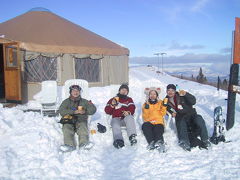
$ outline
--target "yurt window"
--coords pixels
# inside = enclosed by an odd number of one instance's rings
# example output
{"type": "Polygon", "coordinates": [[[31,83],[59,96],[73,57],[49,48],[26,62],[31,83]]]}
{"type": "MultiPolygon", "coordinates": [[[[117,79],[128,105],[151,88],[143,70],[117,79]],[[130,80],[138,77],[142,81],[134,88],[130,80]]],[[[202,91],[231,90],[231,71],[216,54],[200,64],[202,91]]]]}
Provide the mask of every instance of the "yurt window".
{"type": "Polygon", "coordinates": [[[75,75],[77,79],[83,79],[88,81],[89,82],[100,82],[100,60],[90,59],[92,58],[84,58],[78,59],[80,58],[75,58],[75,75]]]}
{"type": "Polygon", "coordinates": [[[30,60],[25,60],[24,63],[24,67],[25,71],[24,77],[25,81],[30,82],[41,82],[47,80],[57,80],[57,58],[46,57],[41,55],[40,54],[37,58],[30,60]]]}
{"type": "Polygon", "coordinates": [[[5,51],[6,55],[7,63],[7,67],[17,67],[17,59],[18,61],[17,56],[17,49],[13,47],[8,46],[10,47],[6,48],[6,53],[5,51]]]}

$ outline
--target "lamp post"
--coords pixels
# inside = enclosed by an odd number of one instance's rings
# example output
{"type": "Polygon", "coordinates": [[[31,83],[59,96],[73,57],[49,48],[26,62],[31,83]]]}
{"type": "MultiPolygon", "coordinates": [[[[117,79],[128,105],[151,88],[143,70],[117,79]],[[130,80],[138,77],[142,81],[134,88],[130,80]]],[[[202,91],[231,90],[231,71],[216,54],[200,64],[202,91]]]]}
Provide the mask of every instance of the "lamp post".
{"type": "Polygon", "coordinates": [[[158,58],[158,69],[157,73],[159,73],[159,55],[162,53],[155,53],[154,56],[155,54],[158,58]]]}
{"type": "Polygon", "coordinates": [[[159,54],[162,56],[162,75],[163,73],[163,55],[166,55],[168,53],[163,53],[165,52],[159,54]]]}

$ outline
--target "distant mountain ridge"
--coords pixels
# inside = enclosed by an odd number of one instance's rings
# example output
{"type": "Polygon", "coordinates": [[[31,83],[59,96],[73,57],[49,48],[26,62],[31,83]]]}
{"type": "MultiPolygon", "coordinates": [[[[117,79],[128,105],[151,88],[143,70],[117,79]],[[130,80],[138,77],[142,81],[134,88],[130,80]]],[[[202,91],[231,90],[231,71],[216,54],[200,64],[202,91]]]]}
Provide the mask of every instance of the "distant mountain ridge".
{"type": "MultiPolygon", "coordinates": [[[[191,53],[180,56],[163,56],[163,59],[164,63],[205,63],[227,63],[229,64],[231,60],[231,54],[189,54],[191,53]]],[[[158,57],[130,57],[130,63],[143,64],[157,64],[158,62],[158,57]]],[[[162,60],[162,58],[160,55],[159,58],[160,64],[162,60]]]]}

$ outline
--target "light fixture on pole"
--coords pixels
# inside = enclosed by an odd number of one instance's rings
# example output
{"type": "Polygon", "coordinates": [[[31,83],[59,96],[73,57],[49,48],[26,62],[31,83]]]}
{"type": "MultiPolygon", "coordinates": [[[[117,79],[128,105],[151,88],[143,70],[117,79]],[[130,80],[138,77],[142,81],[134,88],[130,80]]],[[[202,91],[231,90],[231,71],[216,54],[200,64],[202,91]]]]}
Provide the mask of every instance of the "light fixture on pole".
{"type": "Polygon", "coordinates": [[[163,55],[166,55],[168,53],[163,53],[165,52],[159,54],[162,56],[162,75],[163,73],[163,55]]]}
{"type": "Polygon", "coordinates": [[[155,53],[154,56],[155,54],[158,58],[158,70],[157,73],[160,73],[159,68],[160,64],[159,63],[160,63],[159,56],[161,53],[155,53]]]}

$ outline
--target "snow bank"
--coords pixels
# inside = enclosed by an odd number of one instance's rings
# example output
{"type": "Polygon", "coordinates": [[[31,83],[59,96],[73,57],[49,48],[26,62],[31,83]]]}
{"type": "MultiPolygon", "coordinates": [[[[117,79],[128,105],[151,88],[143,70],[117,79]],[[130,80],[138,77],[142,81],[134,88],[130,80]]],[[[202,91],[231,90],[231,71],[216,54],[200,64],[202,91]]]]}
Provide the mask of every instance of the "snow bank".
{"type": "MultiPolygon", "coordinates": [[[[161,98],[165,96],[165,86],[170,83],[178,84],[180,88],[189,91],[197,97],[198,103],[196,107],[198,112],[203,116],[206,122],[209,134],[211,137],[213,129],[213,108],[219,105],[223,106],[223,111],[226,112],[226,100],[227,94],[224,90],[218,92],[212,87],[174,78],[167,75],[157,75],[150,69],[146,67],[130,68],[130,94],[133,98],[137,107],[135,118],[138,128],[138,143],[136,147],[131,147],[127,139],[125,130],[123,131],[126,145],[123,149],[118,150],[112,147],[112,134],[109,129],[104,135],[99,133],[91,135],[91,139],[96,145],[89,151],[75,151],[61,156],[58,152],[58,147],[63,143],[61,126],[58,122],[60,117],[51,118],[47,117],[42,117],[40,113],[32,112],[22,112],[23,107],[7,108],[0,107],[0,179],[238,179],[240,176],[240,145],[239,130],[240,126],[239,122],[240,112],[237,112],[238,118],[233,129],[226,133],[226,139],[233,142],[213,145],[212,150],[200,150],[197,148],[190,152],[186,152],[177,146],[177,140],[175,131],[167,127],[164,137],[167,144],[168,152],[164,154],[160,154],[154,151],[149,153],[146,149],[147,143],[140,129],[141,119],[141,106],[144,101],[143,87],[154,84],[162,88],[161,98]]],[[[96,114],[92,117],[90,129],[95,129],[98,122],[107,125],[104,107],[108,99],[113,96],[114,92],[115,86],[107,86],[90,88],[90,98],[96,105],[98,109],[96,114]]]]}

